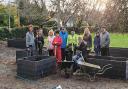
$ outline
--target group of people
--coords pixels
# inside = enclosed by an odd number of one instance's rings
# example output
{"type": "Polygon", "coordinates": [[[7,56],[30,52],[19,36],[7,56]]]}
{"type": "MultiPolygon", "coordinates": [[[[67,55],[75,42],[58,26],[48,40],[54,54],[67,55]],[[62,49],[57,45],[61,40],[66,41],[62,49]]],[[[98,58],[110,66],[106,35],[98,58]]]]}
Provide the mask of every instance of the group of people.
{"type": "MultiPolygon", "coordinates": [[[[48,42],[47,46],[49,53],[50,56],[56,56],[57,61],[58,65],[62,61],[66,59],[65,54],[66,56],[66,48],[69,47],[71,48],[72,54],[75,54],[77,49],[81,51],[84,58],[86,58],[89,52],[91,51],[92,47],[92,38],[91,34],[89,30],[89,28],[85,28],[84,31],[83,37],[76,35],[75,31],[72,30],[70,35],[68,35],[68,33],[65,28],[59,28],[61,29],[54,32],[53,30],[50,30],[48,34],[47,41],[48,42]]],[[[102,27],[101,30],[97,31],[94,38],[94,50],[96,55],[98,56],[100,55],[105,56],[109,56],[109,52],[110,38],[109,33],[107,32],[105,27],[102,27]]],[[[38,30],[36,31],[36,35],[34,35],[33,30],[33,26],[31,25],[29,25],[29,30],[26,34],[26,46],[28,50],[34,50],[35,48],[37,49],[39,54],[42,54],[42,49],[44,45],[44,39],[42,30],[38,30]]]]}
{"type": "Polygon", "coordinates": [[[110,56],[109,52],[110,40],[110,36],[108,30],[107,32],[105,27],[102,27],[101,30],[96,32],[94,40],[94,48],[95,54],[99,56],[99,55],[104,56],[110,56]]]}

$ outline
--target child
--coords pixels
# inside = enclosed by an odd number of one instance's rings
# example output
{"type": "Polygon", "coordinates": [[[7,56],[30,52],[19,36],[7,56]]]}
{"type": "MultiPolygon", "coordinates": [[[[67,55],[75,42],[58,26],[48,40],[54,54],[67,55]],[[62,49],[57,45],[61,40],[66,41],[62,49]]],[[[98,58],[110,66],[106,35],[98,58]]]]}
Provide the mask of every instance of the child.
{"type": "Polygon", "coordinates": [[[51,30],[49,31],[48,42],[48,46],[49,56],[54,56],[54,46],[52,44],[54,37],[55,39],[54,32],[55,31],[51,30]]]}
{"type": "Polygon", "coordinates": [[[82,42],[80,43],[78,48],[81,52],[82,50],[82,54],[84,58],[87,58],[88,53],[87,52],[87,40],[85,39],[80,41],[82,42]]]}
{"type": "Polygon", "coordinates": [[[54,55],[55,55],[57,60],[57,64],[60,64],[62,60],[61,51],[62,39],[59,35],[59,31],[56,31],[55,34],[56,35],[52,43],[54,47],[54,55]]]}
{"type": "Polygon", "coordinates": [[[82,56],[85,58],[86,58],[88,54],[87,53],[87,41],[83,40],[80,36],[78,39],[78,43],[79,42],[77,49],[81,51],[82,52],[82,56]]]}
{"type": "Polygon", "coordinates": [[[94,49],[96,56],[99,56],[100,54],[100,47],[101,49],[100,42],[100,32],[98,32],[100,31],[96,32],[96,35],[94,39],[94,49]]]}
{"type": "Polygon", "coordinates": [[[44,45],[44,39],[42,35],[39,31],[40,30],[37,30],[36,35],[35,41],[36,47],[37,51],[38,49],[38,54],[41,55],[42,53],[42,49],[44,45]]]}

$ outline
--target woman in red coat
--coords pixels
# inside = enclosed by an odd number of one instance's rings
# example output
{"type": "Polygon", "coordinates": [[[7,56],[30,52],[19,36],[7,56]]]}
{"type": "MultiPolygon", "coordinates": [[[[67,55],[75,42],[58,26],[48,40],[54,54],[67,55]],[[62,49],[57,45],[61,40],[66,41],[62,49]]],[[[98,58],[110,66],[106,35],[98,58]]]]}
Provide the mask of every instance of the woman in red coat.
{"type": "Polygon", "coordinates": [[[61,63],[62,60],[61,51],[62,39],[59,35],[59,31],[57,31],[55,32],[56,36],[54,39],[52,45],[53,43],[54,49],[54,53],[56,57],[57,61],[57,64],[61,63]]]}

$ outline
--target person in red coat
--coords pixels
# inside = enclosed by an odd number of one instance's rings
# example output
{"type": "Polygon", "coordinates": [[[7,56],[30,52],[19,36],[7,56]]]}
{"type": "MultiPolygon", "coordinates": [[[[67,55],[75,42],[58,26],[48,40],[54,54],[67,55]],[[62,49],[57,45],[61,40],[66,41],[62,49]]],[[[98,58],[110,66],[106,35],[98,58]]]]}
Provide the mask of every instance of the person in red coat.
{"type": "Polygon", "coordinates": [[[55,55],[57,60],[57,64],[60,64],[62,60],[61,50],[62,40],[62,39],[59,35],[59,31],[56,31],[55,34],[56,35],[52,43],[54,47],[54,55],[55,55]]]}

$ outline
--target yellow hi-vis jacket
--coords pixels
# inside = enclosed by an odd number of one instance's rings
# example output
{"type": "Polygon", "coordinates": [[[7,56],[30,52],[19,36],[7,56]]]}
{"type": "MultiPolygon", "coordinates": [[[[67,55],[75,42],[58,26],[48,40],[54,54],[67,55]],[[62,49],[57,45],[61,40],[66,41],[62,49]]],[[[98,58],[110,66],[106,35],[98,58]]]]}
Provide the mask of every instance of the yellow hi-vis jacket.
{"type": "Polygon", "coordinates": [[[67,45],[71,44],[74,45],[78,46],[78,38],[76,34],[73,35],[75,36],[70,35],[68,36],[67,45]]]}

